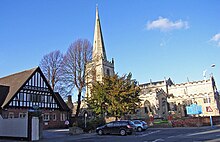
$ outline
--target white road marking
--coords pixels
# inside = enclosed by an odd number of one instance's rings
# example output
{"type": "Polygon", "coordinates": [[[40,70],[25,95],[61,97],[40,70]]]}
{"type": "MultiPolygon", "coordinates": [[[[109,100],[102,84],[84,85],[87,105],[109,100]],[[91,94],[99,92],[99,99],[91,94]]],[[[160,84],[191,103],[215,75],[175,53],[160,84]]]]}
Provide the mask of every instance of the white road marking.
{"type": "Polygon", "coordinates": [[[157,139],[153,141],[152,142],[164,141],[164,139],[157,139]]]}
{"type": "Polygon", "coordinates": [[[190,136],[201,135],[208,134],[216,132],[220,132],[220,129],[215,129],[217,130],[213,130],[201,132],[194,133],[186,135],[186,136],[190,136]]]}
{"type": "Polygon", "coordinates": [[[162,130],[158,130],[156,131],[152,131],[152,132],[140,135],[136,136],[139,137],[144,137],[148,135],[160,132],[162,130]]]}
{"type": "Polygon", "coordinates": [[[166,138],[172,138],[177,136],[170,136],[166,138]]]}

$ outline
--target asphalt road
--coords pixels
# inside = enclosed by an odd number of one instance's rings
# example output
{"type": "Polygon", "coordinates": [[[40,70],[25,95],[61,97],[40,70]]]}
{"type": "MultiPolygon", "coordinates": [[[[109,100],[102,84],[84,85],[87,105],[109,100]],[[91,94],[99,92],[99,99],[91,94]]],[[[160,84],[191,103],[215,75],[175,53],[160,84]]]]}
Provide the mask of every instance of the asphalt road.
{"type": "Polygon", "coordinates": [[[69,135],[67,131],[61,131],[61,133],[58,132],[60,131],[55,131],[45,132],[47,133],[44,138],[38,142],[92,142],[204,142],[220,142],[220,127],[213,127],[215,128],[207,127],[200,127],[198,128],[150,128],[147,130],[143,132],[137,132],[131,135],[126,136],[112,135],[104,135],[100,136],[94,133],[89,134],[73,135],[69,135]]]}

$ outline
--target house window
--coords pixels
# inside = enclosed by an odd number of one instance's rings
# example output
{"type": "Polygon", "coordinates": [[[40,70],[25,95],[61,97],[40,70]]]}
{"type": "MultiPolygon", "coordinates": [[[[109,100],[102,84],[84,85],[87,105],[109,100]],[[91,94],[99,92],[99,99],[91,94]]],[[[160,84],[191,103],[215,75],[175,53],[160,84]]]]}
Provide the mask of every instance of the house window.
{"type": "Polygon", "coordinates": [[[14,113],[13,112],[9,112],[8,118],[14,118],[14,113]]]}
{"type": "Polygon", "coordinates": [[[26,117],[26,113],[19,113],[19,118],[25,118],[26,117]]]}
{"type": "Polygon", "coordinates": [[[27,101],[32,101],[32,94],[28,93],[27,96],[27,101]]]}
{"type": "Polygon", "coordinates": [[[37,102],[37,94],[32,94],[32,99],[33,97],[32,101],[34,102],[37,102]]]}
{"type": "Polygon", "coordinates": [[[52,103],[52,96],[47,96],[47,101],[48,103],[52,103]]]}
{"type": "Polygon", "coordinates": [[[60,121],[65,121],[66,120],[66,116],[65,113],[61,113],[60,116],[60,121]]]}
{"type": "Polygon", "coordinates": [[[24,94],[23,93],[19,93],[19,99],[20,101],[24,101],[24,94]]]}
{"type": "Polygon", "coordinates": [[[43,116],[43,120],[45,121],[49,121],[50,120],[49,113],[45,113],[43,116]]]}

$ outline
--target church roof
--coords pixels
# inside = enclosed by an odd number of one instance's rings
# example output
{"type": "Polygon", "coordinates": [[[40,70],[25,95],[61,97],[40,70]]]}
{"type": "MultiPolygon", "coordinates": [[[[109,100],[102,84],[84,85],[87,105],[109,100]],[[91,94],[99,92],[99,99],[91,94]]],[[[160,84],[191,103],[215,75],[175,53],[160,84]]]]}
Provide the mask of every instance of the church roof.
{"type": "MultiPolygon", "coordinates": [[[[143,86],[156,85],[165,83],[165,81],[163,80],[161,81],[157,81],[153,82],[151,81],[148,83],[144,83],[139,85],[141,88],[143,86]]],[[[166,83],[168,86],[174,85],[173,81],[169,78],[169,79],[166,80],[166,83]]]]}
{"type": "Polygon", "coordinates": [[[96,15],[95,28],[94,35],[93,48],[93,52],[92,57],[94,61],[97,57],[100,57],[106,61],[107,59],[105,49],[103,37],[102,33],[100,20],[98,11],[98,7],[96,7],[96,15]]]}

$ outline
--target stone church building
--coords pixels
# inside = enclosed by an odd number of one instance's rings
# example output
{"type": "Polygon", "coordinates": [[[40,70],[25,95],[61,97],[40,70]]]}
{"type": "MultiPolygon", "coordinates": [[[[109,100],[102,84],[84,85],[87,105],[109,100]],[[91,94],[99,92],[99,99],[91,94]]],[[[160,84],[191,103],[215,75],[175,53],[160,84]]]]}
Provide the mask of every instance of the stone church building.
{"type": "MultiPolygon", "coordinates": [[[[220,106],[219,105],[219,96],[215,82],[214,77],[211,76],[208,80],[195,81],[176,84],[170,79],[154,82],[150,81],[149,83],[140,84],[139,86],[141,90],[140,95],[141,103],[141,107],[134,116],[135,118],[144,119],[150,116],[161,118],[166,118],[171,114],[176,117],[180,117],[187,116],[186,110],[186,106],[193,104],[201,105],[203,113],[199,116],[219,115],[220,106]],[[210,113],[210,107],[212,111],[210,113]]],[[[96,7],[96,13],[94,35],[92,56],[92,60],[86,65],[86,73],[85,77],[86,83],[86,91],[85,98],[91,97],[91,93],[90,93],[93,81],[98,81],[102,82],[102,78],[106,75],[110,75],[110,76],[114,74],[114,60],[108,62],[107,58],[101,26],[100,18],[99,16],[98,7],[96,7]]],[[[81,109],[82,108],[81,114],[83,114],[87,107],[86,102],[82,101],[81,109]]]]}
{"type": "Polygon", "coordinates": [[[175,117],[182,117],[187,116],[186,107],[192,104],[196,104],[202,106],[202,114],[199,114],[199,116],[210,116],[208,115],[217,116],[220,114],[219,95],[217,89],[215,81],[213,76],[211,76],[210,79],[198,81],[187,82],[178,84],[174,84],[171,79],[166,80],[162,81],[153,82],[142,84],[139,86],[141,90],[140,95],[140,99],[142,100],[141,104],[141,108],[137,112],[137,117],[141,118],[145,118],[152,115],[152,116],[160,118],[167,118],[168,115],[171,115],[175,117]]]}
{"type": "MultiPolygon", "coordinates": [[[[112,76],[115,72],[114,71],[114,61],[112,57],[112,61],[108,61],[107,58],[104,42],[104,40],[102,32],[100,19],[98,9],[98,7],[96,7],[96,16],[95,21],[94,36],[93,45],[92,56],[92,60],[86,64],[85,76],[86,88],[85,98],[87,98],[91,97],[91,90],[92,84],[95,80],[96,81],[102,82],[103,77],[106,75],[112,76]]],[[[80,115],[84,115],[87,110],[87,104],[84,99],[83,101],[82,99],[81,106],[81,111],[80,115]]],[[[73,108],[73,116],[76,112],[76,110],[77,102],[75,102],[73,108]]]]}
{"type": "Polygon", "coordinates": [[[92,82],[94,81],[98,81],[102,82],[102,78],[106,75],[112,76],[114,73],[114,60],[110,61],[107,60],[106,52],[104,42],[103,36],[101,28],[101,24],[98,11],[98,7],[96,7],[96,17],[95,22],[94,39],[93,43],[92,60],[86,66],[86,97],[90,97],[91,96],[90,91],[92,86],[92,82]]]}

